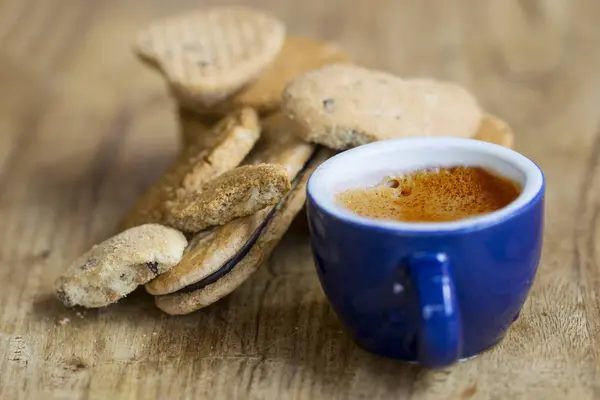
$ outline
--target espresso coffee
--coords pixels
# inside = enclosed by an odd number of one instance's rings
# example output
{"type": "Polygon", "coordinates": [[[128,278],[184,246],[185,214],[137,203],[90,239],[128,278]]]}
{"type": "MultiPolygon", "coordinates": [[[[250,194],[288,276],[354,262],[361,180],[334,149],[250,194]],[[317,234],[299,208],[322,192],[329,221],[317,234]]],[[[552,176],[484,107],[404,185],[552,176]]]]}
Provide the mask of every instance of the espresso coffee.
{"type": "Polygon", "coordinates": [[[483,168],[465,166],[424,169],[396,176],[387,177],[377,186],[366,188],[353,188],[337,194],[338,203],[353,212],[366,217],[407,222],[446,222],[459,220],[496,211],[508,205],[518,197],[521,191],[519,184],[483,168]]]}

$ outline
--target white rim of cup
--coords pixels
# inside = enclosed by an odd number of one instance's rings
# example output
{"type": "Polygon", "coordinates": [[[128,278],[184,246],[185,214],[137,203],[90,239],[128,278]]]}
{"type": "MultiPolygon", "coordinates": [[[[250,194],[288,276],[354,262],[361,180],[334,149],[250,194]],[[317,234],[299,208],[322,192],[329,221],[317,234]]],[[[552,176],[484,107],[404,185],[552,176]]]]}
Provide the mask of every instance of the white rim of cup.
{"type": "MultiPolygon", "coordinates": [[[[334,156],[323,163],[314,171],[309,180],[307,187],[308,196],[321,208],[329,214],[342,220],[369,227],[403,231],[430,233],[477,229],[503,221],[527,207],[530,203],[540,195],[544,185],[544,176],[540,168],[532,161],[523,155],[511,149],[487,142],[472,139],[441,137],[434,137],[416,138],[412,137],[387,140],[368,144],[345,151],[334,156]],[[336,203],[335,194],[326,181],[340,166],[356,157],[367,158],[377,157],[395,151],[413,151],[423,150],[430,147],[438,149],[443,148],[448,150],[455,149],[478,152],[484,157],[494,157],[503,161],[519,171],[524,175],[525,181],[522,185],[522,193],[511,203],[502,209],[482,215],[450,222],[430,223],[417,223],[368,218],[356,214],[336,203]]],[[[433,161],[428,165],[434,167],[438,165],[433,161]]],[[[453,165],[461,165],[459,160],[453,165]]],[[[382,174],[381,179],[386,176],[382,174]]]]}

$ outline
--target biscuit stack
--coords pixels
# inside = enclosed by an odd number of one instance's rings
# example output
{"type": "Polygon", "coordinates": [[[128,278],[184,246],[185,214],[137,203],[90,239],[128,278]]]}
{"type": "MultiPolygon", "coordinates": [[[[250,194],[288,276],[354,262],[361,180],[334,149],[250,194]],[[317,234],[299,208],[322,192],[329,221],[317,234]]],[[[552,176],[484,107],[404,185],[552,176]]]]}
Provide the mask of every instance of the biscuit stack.
{"type": "Polygon", "coordinates": [[[177,105],[184,145],[181,153],[159,180],[142,195],[122,223],[123,232],[93,248],[73,263],[56,284],[58,296],[67,306],[102,307],[115,302],[142,285],[154,296],[156,305],[165,312],[173,315],[189,313],[209,305],[232,292],[249,278],[270,254],[304,204],[306,184],[311,171],[333,153],[373,141],[409,136],[441,136],[474,137],[510,146],[514,137],[505,123],[483,113],[472,95],[456,84],[428,79],[404,79],[389,74],[352,65],[349,56],[338,45],[313,39],[289,36],[283,23],[267,13],[242,7],[219,7],[173,17],[154,23],[140,33],[134,48],[139,57],[162,74],[177,105]]]}

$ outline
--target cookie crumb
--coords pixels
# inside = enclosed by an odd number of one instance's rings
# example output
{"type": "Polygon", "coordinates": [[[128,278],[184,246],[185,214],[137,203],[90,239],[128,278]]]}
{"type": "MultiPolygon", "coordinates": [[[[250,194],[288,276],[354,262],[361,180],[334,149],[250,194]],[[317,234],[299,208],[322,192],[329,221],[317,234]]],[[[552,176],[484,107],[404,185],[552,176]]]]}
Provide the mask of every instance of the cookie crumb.
{"type": "Polygon", "coordinates": [[[84,319],[84,315],[80,312],[76,312],[76,316],[81,319],[84,319]]]}
{"type": "Polygon", "coordinates": [[[64,326],[70,323],[71,320],[69,318],[66,317],[62,319],[58,322],[61,326],[64,326]]]}

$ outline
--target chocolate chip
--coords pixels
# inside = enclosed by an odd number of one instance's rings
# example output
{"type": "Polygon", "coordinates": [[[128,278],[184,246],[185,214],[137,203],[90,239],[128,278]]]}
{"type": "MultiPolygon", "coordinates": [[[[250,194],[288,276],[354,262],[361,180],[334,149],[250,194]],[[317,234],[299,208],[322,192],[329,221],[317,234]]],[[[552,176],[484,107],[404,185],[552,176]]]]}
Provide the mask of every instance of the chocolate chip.
{"type": "Polygon", "coordinates": [[[208,61],[202,60],[197,62],[198,66],[203,68],[206,67],[207,67],[211,64],[208,61]]]}
{"type": "Polygon", "coordinates": [[[72,372],[76,372],[84,370],[88,367],[86,363],[80,359],[75,357],[65,362],[64,367],[64,369],[72,372]]]}
{"type": "Polygon", "coordinates": [[[94,259],[90,259],[83,265],[81,267],[82,270],[87,270],[91,268],[95,265],[96,265],[97,261],[94,259]]]}
{"type": "Polygon", "coordinates": [[[333,99],[329,98],[328,98],[324,100],[323,101],[323,107],[326,112],[329,112],[327,113],[333,112],[333,109],[335,101],[333,99]]]}
{"type": "Polygon", "coordinates": [[[147,266],[156,276],[158,273],[158,262],[149,262],[148,264],[147,262],[147,266]]]}
{"type": "Polygon", "coordinates": [[[400,182],[396,179],[391,179],[387,181],[386,186],[390,188],[398,188],[400,186],[400,182]]]}
{"type": "Polygon", "coordinates": [[[86,364],[80,361],[74,364],[73,363],[73,367],[77,370],[82,370],[86,368],[87,367],[86,364]]]}
{"type": "Polygon", "coordinates": [[[412,189],[408,187],[404,188],[402,188],[400,192],[401,196],[410,196],[412,189]]]}

